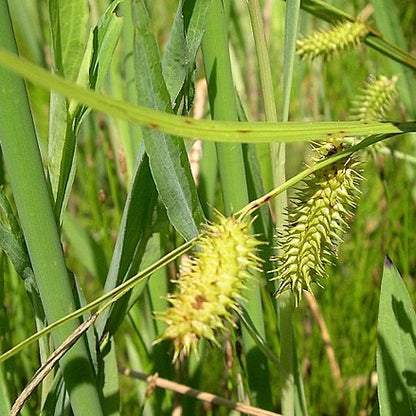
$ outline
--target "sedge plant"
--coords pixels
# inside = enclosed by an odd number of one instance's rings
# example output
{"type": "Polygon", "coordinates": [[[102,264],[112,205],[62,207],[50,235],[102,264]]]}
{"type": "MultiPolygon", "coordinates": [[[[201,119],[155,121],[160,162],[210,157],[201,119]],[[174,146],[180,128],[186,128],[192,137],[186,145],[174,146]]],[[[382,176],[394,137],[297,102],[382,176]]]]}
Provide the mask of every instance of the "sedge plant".
{"type": "MultiPolygon", "coordinates": [[[[207,407],[164,390],[157,390],[149,377],[149,388],[128,376],[140,370],[142,380],[153,374],[227,397],[233,402],[249,402],[270,414],[303,415],[323,412],[350,415],[376,408],[373,386],[348,383],[343,403],[333,396],[319,337],[311,336],[311,324],[302,293],[313,289],[334,334],[342,334],[345,307],[339,302],[337,313],[331,302],[342,297],[356,306],[378,283],[376,270],[370,280],[368,270],[383,264],[372,249],[384,240],[407,278],[414,272],[412,199],[404,191],[400,198],[392,198],[394,182],[411,178],[404,166],[391,174],[392,188],[371,172],[372,160],[362,163],[362,154],[376,143],[397,135],[409,136],[416,130],[415,123],[400,121],[405,110],[413,120],[412,107],[389,113],[392,99],[400,97],[403,80],[412,85],[407,75],[375,78],[354,101],[350,121],[302,121],[313,96],[299,93],[315,74],[307,68],[322,55],[329,75],[346,49],[357,48],[342,64],[354,66],[359,53],[372,64],[337,75],[346,81],[332,86],[340,101],[366,69],[380,67],[389,74],[383,59],[392,59],[412,70],[415,58],[383,38],[383,29],[319,1],[290,2],[273,5],[249,0],[242,16],[232,1],[143,2],[139,1],[90,2],[50,0],[47,9],[34,0],[25,10],[10,2],[1,5],[0,94],[0,137],[5,167],[2,179],[10,204],[2,203],[1,246],[12,262],[2,262],[0,293],[1,310],[0,361],[0,412],[7,412],[33,371],[24,355],[36,356],[39,351],[26,348],[37,339],[42,364],[70,333],[79,335],[41,385],[42,394],[32,389],[23,414],[171,414],[175,407],[185,414],[229,414],[213,401],[207,407]],[[400,224],[401,243],[384,228],[384,235],[370,228],[376,211],[372,205],[384,190],[391,205],[385,224],[400,224]],[[207,120],[192,119],[195,79],[206,77],[208,87],[207,120]],[[301,60],[295,56],[298,25],[310,20],[300,7],[334,26],[297,40],[301,60]],[[186,154],[193,138],[201,138],[203,165],[217,168],[202,170],[196,187],[186,154]],[[23,302],[18,314],[9,313],[17,301],[16,287],[32,301],[39,333],[31,337],[30,301],[23,302]],[[309,164],[304,170],[294,162],[302,141],[314,142],[309,164]],[[351,239],[368,247],[368,255],[346,263],[344,250],[351,250],[351,239]],[[283,65],[271,61],[274,35],[284,33],[283,65]],[[50,22],[50,34],[34,29],[30,37],[23,17],[40,22],[50,22]],[[78,334],[79,318],[96,328],[78,334]],[[33,61],[18,57],[10,22],[14,24],[20,54],[33,61]],[[282,66],[283,86],[271,75],[282,66]],[[194,249],[188,262],[179,258],[190,247],[194,249]],[[30,81],[28,100],[21,76],[30,81]],[[364,44],[379,51],[367,57],[364,44]],[[354,293],[344,288],[353,283],[361,288],[354,293]],[[205,217],[215,208],[219,213],[208,222],[205,217]],[[285,198],[297,186],[295,198],[285,198]],[[39,337],[52,333],[50,342],[39,337]],[[26,52],[36,46],[39,54],[26,52]],[[9,271],[14,267],[22,279],[9,271]],[[327,288],[315,291],[314,284],[327,288]]],[[[351,359],[371,370],[374,357],[365,356],[353,333],[347,352],[344,339],[333,341],[346,376],[352,379],[351,359]]],[[[396,364],[379,341],[380,402],[384,403],[389,379],[382,370],[396,364]]],[[[374,325],[364,323],[360,333],[374,334],[374,325]]],[[[352,323],[365,315],[351,306],[352,323]]],[[[397,377],[393,379],[408,391],[413,387],[397,377]]],[[[380,314],[392,313],[384,300],[380,314]]],[[[329,108],[331,96],[319,90],[329,108]]],[[[402,156],[413,148],[402,146],[402,156]]],[[[384,163],[394,163],[394,153],[384,163]]],[[[389,414],[384,405],[379,414],[389,414]]]]}

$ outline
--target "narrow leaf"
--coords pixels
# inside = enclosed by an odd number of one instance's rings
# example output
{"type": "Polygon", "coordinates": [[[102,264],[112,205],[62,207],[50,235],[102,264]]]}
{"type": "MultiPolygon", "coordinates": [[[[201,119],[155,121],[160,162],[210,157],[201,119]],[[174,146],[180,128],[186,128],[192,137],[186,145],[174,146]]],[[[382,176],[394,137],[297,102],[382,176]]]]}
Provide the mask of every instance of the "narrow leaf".
{"type": "Polygon", "coordinates": [[[53,45],[53,61],[56,71],[70,81],[75,81],[77,78],[85,46],[85,39],[87,31],[88,11],[88,4],[83,0],[49,0],[49,12],[50,16],[53,45]]]}
{"type": "Polygon", "coordinates": [[[219,142],[242,143],[290,142],[297,141],[323,140],[329,137],[344,137],[378,135],[395,135],[407,132],[416,131],[416,122],[360,122],[354,121],[304,122],[284,122],[279,123],[259,122],[246,122],[198,120],[167,113],[162,111],[135,105],[103,95],[69,82],[28,61],[0,48],[0,65],[13,73],[21,76],[33,83],[49,90],[53,89],[67,97],[72,98],[94,109],[122,119],[134,122],[153,129],[184,137],[198,137],[202,139],[219,142]]]}
{"type": "MultiPolygon", "coordinates": [[[[375,0],[371,3],[374,5],[374,16],[378,27],[387,41],[389,41],[406,51],[407,48],[406,41],[401,27],[401,23],[397,7],[392,0],[375,0]]],[[[409,114],[410,119],[416,117],[416,103],[414,99],[414,96],[416,92],[416,83],[414,78],[416,66],[413,68],[413,72],[410,68],[403,68],[398,62],[392,61],[390,65],[392,73],[397,74],[402,74],[399,78],[397,86],[398,86],[400,98],[404,104],[409,114]]]]}
{"type": "MultiPolygon", "coordinates": [[[[152,217],[156,206],[157,198],[156,189],[151,174],[147,155],[141,150],[136,162],[136,166],[131,183],[131,187],[128,194],[114,251],[107,277],[104,290],[105,293],[109,292],[136,272],[139,265],[147,243],[152,231],[152,217]]],[[[125,296],[113,306],[110,310],[104,311],[97,321],[97,331],[100,337],[106,332],[113,333],[121,322],[125,315],[128,300],[125,296]]]]}
{"type": "MultiPolygon", "coordinates": [[[[176,229],[184,238],[189,240],[198,234],[198,228],[203,219],[203,215],[192,176],[185,147],[182,139],[168,136],[164,133],[147,129],[143,129],[143,138],[148,156],[153,177],[160,197],[167,210],[168,217],[176,229]]],[[[134,45],[137,90],[140,104],[164,111],[171,112],[171,101],[162,74],[157,44],[155,38],[150,32],[148,26],[148,14],[142,2],[133,4],[133,18],[135,26],[135,47],[134,45]]]]}
{"type": "Polygon", "coordinates": [[[18,275],[24,279],[28,279],[29,283],[36,287],[36,283],[34,279],[33,271],[31,265],[25,242],[24,241],[23,234],[8,200],[2,188],[0,188],[0,248],[6,253],[13,265],[18,275]]]}
{"type": "Polygon", "coordinates": [[[105,276],[108,266],[102,247],[95,241],[91,235],[76,219],[69,215],[64,216],[63,228],[75,257],[88,271],[94,278],[98,278],[99,281],[104,282],[105,276]]]}
{"type": "MultiPolygon", "coordinates": [[[[54,322],[75,308],[75,304],[70,280],[66,266],[50,196],[50,190],[45,175],[26,90],[23,81],[5,70],[0,70],[0,107],[0,132],[2,152],[14,199],[37,283],[48,322],[54,322]]],[[[75,415],[102,416],[99,394],[96,387],[94,374],[90,362],[90,356],[85,344],[81,342],[75,345],[60,362],[66,385],[71,397],[71,406],[75,415]],[[79,374],[82,374],[83,384],[79,383],[79,374]]],[[[8,9],[7,2],[0,2],[0,26],[2,30],[0,45],[16,53],[16,46],[8,9]]],[[[52,339],[56,347],[78,326],[74,322],[54,332],[52,339]]]]}
{"type": "MultiPolygon", "coordinates": [[[[77,79],[84,52],[88,17],[88,5],[82,0],[50,0],[49,5],[49,14],[51,25],[52,49],[52,67],[54,72],[73,82],[77,79]]],[[[53,195],[56,202],[56,217],[60,219],[61,210],[67,197],[68,190],[72,183],[74,174],[75,142],[75,131],[70,127],[72,123],[67,111],[69,106],[67,100],[53,90],[51,94],[48,147],[48,166],[53,195]]]]}
{"type": "Polygon", "coordinates": [[[416,415],[416,316],[405,284],[396,268],[389,258],[385,259],[381,289],[378,322],[377,362],[378,382],[378,397],[381,416],[416,415]]]}
{"type": "Polygon", "coordinates": [[[164,53],[162,62],[163,74],[172,102],[174,102],[185,82],[186,77],[189,77],[193,71],[195,63],[196,54],[202,39],[208,13],[211,6],[212,0],[180,0],[170,35],[169,40],[164,53]]]}

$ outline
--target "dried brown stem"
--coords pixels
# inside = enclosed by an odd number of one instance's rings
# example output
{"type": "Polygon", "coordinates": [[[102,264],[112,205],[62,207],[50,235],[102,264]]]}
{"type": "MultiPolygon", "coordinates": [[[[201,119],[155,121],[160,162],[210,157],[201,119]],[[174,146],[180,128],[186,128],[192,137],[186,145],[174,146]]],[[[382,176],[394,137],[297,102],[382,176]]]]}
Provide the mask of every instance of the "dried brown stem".
{"type": "Polygon", "coordinates": [[[32,378],[16,400],[10,412],[10,416],[17,416],[30,396],[36,388],[51,371],[58,362],[70,349],[76,342],[88,329],[95,321],[98,315],[94,314],[79,326],[51,355],[48,359],[36,372],[32,378]]]}
{"type": "Polygon", "coordinates": [[[320,329],[321,335],[326,353],[328,357],[333,378],[336,384],[339,399],[342,403],[344,396],[344,382],[342,377],[340,368],[336,358],[331,339],[329,332],[315,297],[309,291],[304,291],[305,296],[308,302],[309,306],[316,321],[320,329]]]}
{"type": "Polygon", "coordinates": [[[127,368],[123,368],[120,370],[123,375],[148,382],[148,388],[145,395],[150,395],[154,388],[157,387],[173,391],[177,393],[185,395],[213,404],[227,407],[227,408],[255,416],[283,416],[279,414],[258,408],[241,403],[231,401],[216,395],[191,388],[191,387],[168,380],[160,377],[156,374],[150,376],[127,368]]]}

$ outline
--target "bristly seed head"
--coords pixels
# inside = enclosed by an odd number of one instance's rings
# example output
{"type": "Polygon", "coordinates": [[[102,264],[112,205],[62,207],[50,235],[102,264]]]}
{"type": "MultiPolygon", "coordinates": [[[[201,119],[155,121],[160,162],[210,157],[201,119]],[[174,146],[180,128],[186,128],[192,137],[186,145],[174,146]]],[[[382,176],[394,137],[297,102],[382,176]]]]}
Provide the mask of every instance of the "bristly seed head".
{"type": "Polygon", "coordinates": [[[353,106],[351,110],[352,118],[361,121],[380,121],[384,120],[386,112],[390,109],[394,100],[398,93],[396,87],[398,77],[396,76],[389,78],[385,76],[380,76],[375,80],[367,84],[365,88],[362,89],[361,93],[353,103],[353,106]]]}
{"type": "MultiPolygon", "coordinates": [[[[361,177],[357,170],[360,163],[353,153],[346,158],[316,172],[305,180],[305,186],[298,191],[296,200],[289,209],[289,221],[279,238],[278,254],[275,259],[277,260],[276,278],[280,283],[277,295],[288,289],[294,293],[296,304],[300,301],[303,290],[312,291],[312,283],[320,284],[321,279],[326,277],[325,267],[331,263],[331,258],[337,255],[337,247],[346,228],[359,194],[357,187],[361,177]]],[[[335,152],[343,151],[343,144],[339,141],[332,141],[316,147],[317,160],[322,160],[335,152]]]]}
{"type": "Polygon", "coordinates": [[[302,59],[314,59],[317,57],[321,56],[325,59],[331,59],[342,51],[356,47],[363,42],[369,31],[366,25],[359,20],[353,22],[349,21],[340,22],[325,31],[321,30],[313,32],[310,36],[305,37],[297,41],[297,52],[302,59]]]}
{"type": "Polygon", "coordinates": [[[232,216],[227,218],[218,213],[218,223],[208,224],[204,232],[197,242],[197,249],[188,266],[181,268],[179,278],[175,281],[179,289],[167,298],[171,306],[166,312],[158,314],[159,319],[163,320],[167,325],[165,332],[158,341],[169,339],[174,341],[174,362],[181,355],[188,355],[191,350],[197,351],[198,340],[205,338],[214,344],[218,345],[217,336],[226,329],[225,322],[232,323],[233,313],[239,310],[238,300],[242,298],[242,292],[253,270],[259,268],[261,261],[256,255],[256,248],[260,243],[256,238],[248,233],[251,222],[239,220],[232,216]]]}

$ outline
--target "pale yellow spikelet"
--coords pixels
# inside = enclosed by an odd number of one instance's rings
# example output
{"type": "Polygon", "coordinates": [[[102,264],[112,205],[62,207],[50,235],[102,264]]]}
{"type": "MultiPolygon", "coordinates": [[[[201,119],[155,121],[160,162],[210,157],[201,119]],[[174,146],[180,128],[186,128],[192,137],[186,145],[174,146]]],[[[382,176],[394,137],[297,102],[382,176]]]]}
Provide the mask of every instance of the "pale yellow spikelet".
{"type": "MultiPolygon", "coordinates": [[[[354,154],[350,156],[316,172],[305,180],[305,185],[297,194],[297,198],[289,209],[289,221],[282,233],[278,237],[279,244],[278,248],[276,276],[280,283],[277,295],[286,290],[290,290],[294,293],[296,304],[300,301],[303,290],[312,291],[312,283],[320,284],[321,280],[326,277],[326,267],[336,255],[338,245],[346,229],[359,193],[357,186],[361,178],[357,168],[360,163],[354,154]]],[[[317,160],[321,160],[344,149],[341,141],[332,141],[316,147],[317,160]]]]}
{"type": "Polygon", "coordinates": [[[181,355],[188,355],[192,349],[197,352],[198,341],[203,337],[218,346],[218,335],[224,331],[226,322],[232,323],[233,313],[239,310],[238,300],[241,299],[241,294],[253,270],[259,268],[260,260],[256,255],[256,247],[260,244],[255,237],[248,233],[251,222],[239,220],[232,216],[227,218],[218,214],[218,223],[207,224],[205,231],[198,240],[194,256],[190,261],[188,266],[183,267],[177,280],[178,290],[167,297],[171,306],[166,312],[159,314],[159,319],[163,320],[167,325],[166,329],[160,340],[171,339],[174,344],[174,361],[181,355]]]}
{"type": "Polygon", "coordinates": [[[314,59],[317,57],[322,57],[325,59],[329,59],[343,51],[356,47],[363,42],[369,31],[366,25],[359,20],[354,21],[344,21],[332,26],[329,30],[321,30],[313,32],[310,36],[304,37],[297,41],[297,52],[302,59],[314,59]]]}
{"type": "Polygon", "coordinates": [[[398,93],[397,91],[396,84],[398,80],[398,76],[388,77],[381,75],[376,79],[367,83],[367,85],[361,91],[360,95],[353,101],[353,105],[351,110],[352,118],[361,121],[380,121],[384,120],[386,113],[391,107],[398,93]]]}

